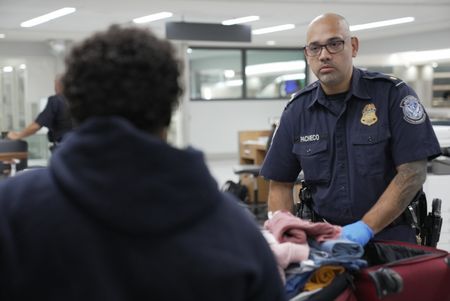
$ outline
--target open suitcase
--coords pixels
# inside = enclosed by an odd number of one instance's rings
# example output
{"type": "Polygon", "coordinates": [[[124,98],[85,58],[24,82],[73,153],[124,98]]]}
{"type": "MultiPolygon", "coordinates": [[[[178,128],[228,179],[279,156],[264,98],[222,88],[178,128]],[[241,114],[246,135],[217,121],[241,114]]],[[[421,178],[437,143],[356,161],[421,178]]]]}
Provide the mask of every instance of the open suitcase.
{"type": "Polygon", "coordinates": [[[376,300],[391,301],[405,300],[410,301],[420,300],[429,301],[450,301],[450,257],[447,251],[430,247],[395,241],[373,241],[366,246],[364,258],[368,261],[369,266],[352,275],[346,274],[336,278],[329,286],[316,294],[309,296],[308,301],[319,300],[326,300],[353,301],[357,300],[368,301],[376,300]]]}
{"type": "Polygon", "coordinates": [[[430,247],[401,242],[383,241],[379,241],[368,245],[365,250],[365,257],[369,264],[368,268],[362,270],[359,274],[355,276],[355,288],[354,292],[357,300],[383,300],[387,301],[392,300],[428,300],[426,301],[439,300],[446,301],[450,300],[450,261],[449,252],[430,247]]]}

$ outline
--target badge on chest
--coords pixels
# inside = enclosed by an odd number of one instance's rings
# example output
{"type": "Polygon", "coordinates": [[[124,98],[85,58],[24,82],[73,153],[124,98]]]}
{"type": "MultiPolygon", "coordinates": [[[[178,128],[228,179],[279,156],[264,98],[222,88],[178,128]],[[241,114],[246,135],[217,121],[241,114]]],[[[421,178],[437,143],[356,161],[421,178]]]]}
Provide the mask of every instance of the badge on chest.
{"type": "Polygon", "coordinates": [[[378,119],[376,115],[376,108],[374,104],[371,103],[366,105],[365,106],[362,111],[361,123],[367,126],[370,126],[374,124],[378,121],[378,119]]]}

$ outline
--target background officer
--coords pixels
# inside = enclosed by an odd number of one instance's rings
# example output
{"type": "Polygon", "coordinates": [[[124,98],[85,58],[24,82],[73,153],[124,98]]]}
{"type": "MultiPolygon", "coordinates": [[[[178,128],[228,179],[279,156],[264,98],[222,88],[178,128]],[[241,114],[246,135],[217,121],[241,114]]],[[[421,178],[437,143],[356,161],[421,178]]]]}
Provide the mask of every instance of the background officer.
{"type": "Polygon", "coordinates": [[[56,144],[60,143],[64,135],[72,129],[72,121],[70,117],[66,100],[62,94],[62,88],[61,77],[59,74],[55,79],[54,83],[55,95],[50,96],[44,109],[36,118],[33,122],[29,124],[26,128],[21,131],[17,132],[12,131],[7,134],[7,137],[12,140],[16,140],[25,138],[34,134],[43,127],[48,127],[48,134],[47,134],[49,141],[53,144],[51,148],[52,150],[56,144]]]}
{"type": "Polygon", "coordinates": [[[310,24],[307,31],[307,46],[303,49],[308,63],[318,80],[296,94],[284,110],[279,126],[262,168],[261,175],[270,180],[269,211],[292,210],[293,205],[292,188],[299,172],[303,170],[306,183],[311,186],[314,212],[332,224],[343,225],[343,237],[365,245],[375,234],[376,238],[415,242],[415,232],[407,222],[396,222],[425,181],[427,161],[441,154],[439,145],[427,115],[415,92],[401,80],[380,73],[364,71],[353,67],[353,58],[358,54],[359,40],[350,35],[349,25],[343,17],[336,14],[329,13],[317,17],[310,24]]]}

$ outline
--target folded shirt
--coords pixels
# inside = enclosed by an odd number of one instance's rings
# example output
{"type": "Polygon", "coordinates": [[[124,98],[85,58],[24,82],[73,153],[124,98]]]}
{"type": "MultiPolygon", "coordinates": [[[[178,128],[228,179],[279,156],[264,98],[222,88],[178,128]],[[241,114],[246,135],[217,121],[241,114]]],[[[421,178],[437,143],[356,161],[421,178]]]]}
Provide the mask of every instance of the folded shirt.
{"type": "Polygon", "coordinates": [[[302,244],[306,243],[308,237],[312,237],[318,242],[322,242],[331,239],[337,239],[341,233],[341,228],[342,227],[323,222],[313,223],[312,222],[303,220],[286,211],[277,211],[272,217],[264,223],[264,228],[274,235],[278,242],[290,242],[302,244]]]}

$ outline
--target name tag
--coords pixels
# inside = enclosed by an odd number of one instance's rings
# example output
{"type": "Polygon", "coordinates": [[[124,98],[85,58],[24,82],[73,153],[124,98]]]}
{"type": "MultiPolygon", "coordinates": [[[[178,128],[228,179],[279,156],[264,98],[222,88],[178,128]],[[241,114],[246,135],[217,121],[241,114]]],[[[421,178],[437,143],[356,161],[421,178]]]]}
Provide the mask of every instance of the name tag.
{"type": "Polygon", "coordinates": [[[319,141],[320,139],[320,138],[319,134],[314,134],[312,135],[300,136],[300,142],[304,142],[319,141]]]}

